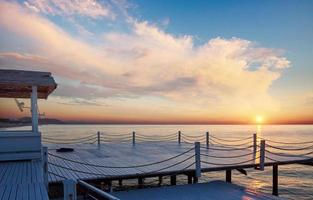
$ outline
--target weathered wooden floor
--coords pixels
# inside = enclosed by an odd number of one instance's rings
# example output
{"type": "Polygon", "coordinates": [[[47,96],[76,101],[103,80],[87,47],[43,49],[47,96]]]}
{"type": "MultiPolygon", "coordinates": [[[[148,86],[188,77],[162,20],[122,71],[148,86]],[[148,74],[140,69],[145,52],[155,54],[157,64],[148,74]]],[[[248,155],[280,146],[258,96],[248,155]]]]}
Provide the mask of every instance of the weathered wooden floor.
{"type": "MultiPolygon", "coordinates": [[[[179,144],[176,142],[142,142],[134,145],[127,143],[103,143],[99,149],[96,144],[57,145],[47,144],[49,151],[49,183],[58,182],[64,179],[80,179],[84,180],[99,179],[117,180],[121,178],[131,178],[162,175],[168,175],[185,172],[193,172],[195,168],[194,162],[194,158],[186,160],[188,157],[192,157],[195,153],[193,150],[175,159],[149,166],[124,168],[122,167],[141,165],[161,161],[187,151],[189,149],[193,148],[194,144],[185,143],[179,144]],[[73,147],[75,152],[61,153],[56,152],[55,149],[61,147],[73,147]],[[60,158],[53,156],[54,155],[59,156],[60,158]]],[[[250,168],[254,167],[259,163],[259,159],[253,160],[252,148],[239,150],[218,150],[206,149],[202,146],[201,151],[201,169],[203,172],[214,171],[236,168],[250,168]],[[236,157],[236,155],[246,155],[244,156],[236,157]],[[234,156],[234,158],[222,158],[234,156]]],[[[280,161],[278,163],[265,158],[265,165],[282,164],[286,164],[304,162],[313,158],[307,156],[293,157],[282,157],[275,155],[270,157],[280,161]]],[[[214,148],[219,149],[228,149],[225,147],[220,147],[215,145],[214,148]]]]}
{"type": "Polygon", "coordinates": [[[222,181],[213,181],[208,183],[194,184],[162,187],[142,189],[126,191],[112,193],[112,195],[124,200],[135,200],[139,199],[152,200],[162,200],[166,199],[177,200],[188,200],[192,199],[203,200],[236,200],[240,199],[259,200],[280,200],[281,198],[270,195],[267,195],[247,189],[243,187],[222,181]]]}
{"type": "Polygon", "coordinates": [[[43,180],[42,170],[42,166],[41,161],[17,161],[15,162],[0,162],[0,200],[49,200],[48,196],[43,180]]]}

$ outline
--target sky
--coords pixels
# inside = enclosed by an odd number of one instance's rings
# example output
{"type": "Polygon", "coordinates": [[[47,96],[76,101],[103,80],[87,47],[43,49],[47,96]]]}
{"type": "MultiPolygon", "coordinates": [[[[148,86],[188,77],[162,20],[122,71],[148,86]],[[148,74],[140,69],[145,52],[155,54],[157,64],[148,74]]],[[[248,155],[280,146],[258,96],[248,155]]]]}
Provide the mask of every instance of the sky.
{"type": "MultiPolygon", "coordinates": [[[[309,0],[278,0],[270,1],[226,0],[191,1],[171,0],[147,1],[143,0],[77,0],[73,1],[51,0],[36,0],[10,1],[0,0],[0,68],[45,71],[51,72],[59,86],[47,100],[39,100],[40,112],[44,112],[47,118],[57,118],[62,120],[107,123],[188,123],[192,124],[221,123],[253,123],[262,117],[263,123],[313,123],[313,2],[309,0]]],[[[0,99],[0,116],[14,118],[29,115],[29,111],[20,112],[12,99],[0,99]]],[[[28,105],[29,100],[23,100],[28,105]]]]}

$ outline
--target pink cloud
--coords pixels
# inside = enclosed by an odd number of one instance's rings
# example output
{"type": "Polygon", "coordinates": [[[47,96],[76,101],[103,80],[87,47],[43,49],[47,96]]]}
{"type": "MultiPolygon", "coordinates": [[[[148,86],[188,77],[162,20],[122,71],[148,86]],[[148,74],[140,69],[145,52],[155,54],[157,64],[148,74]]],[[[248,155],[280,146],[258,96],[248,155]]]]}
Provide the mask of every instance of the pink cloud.
{"type": "MultiPolygon", "coordinates": [[[[276,103],[268,93],[269,89],[273,82],[279,78],[283,69],[289,67],[290,63],[280,52],[272,49],[257,46],[253,42],[238,38],[227,39],[215,38],[200,46],[194,45],[192,36],[174,36],[147,22],[139,22],[135,20],[129,22],[131,33],[116,32],[104,33],[98,45],[93,45],[72,36],[46,18],[27,9],[16,3],[3,2],[0,6],[0,27],[17,35],[22,39],[33,42],[29,46],[31,53],[17,52],[1,52],[0,57],[0,67],[11,66],[18,68],[33,68],[50,71],[61,77],[79,82],[83,85],[90,85],[101,87],[105,90],[114,90],[105,95],[99,95],[99,98],[121,95],[133,95],[143,97],[165,98],[171,101],[179,102],[183,101],[200,107],[204,105],[225,106],[245,106],[244,110],[259,107],[270,107],[276,103]],[[252,64],[257,66],[251,71],[252,64]]],[[[42,4],[32,5],[45,12],[51,12],[49,7],[41,8],[42,4]]],[[[80,12],[63,4],[62,9],[73,9],[71,12],[80,12]]]]}

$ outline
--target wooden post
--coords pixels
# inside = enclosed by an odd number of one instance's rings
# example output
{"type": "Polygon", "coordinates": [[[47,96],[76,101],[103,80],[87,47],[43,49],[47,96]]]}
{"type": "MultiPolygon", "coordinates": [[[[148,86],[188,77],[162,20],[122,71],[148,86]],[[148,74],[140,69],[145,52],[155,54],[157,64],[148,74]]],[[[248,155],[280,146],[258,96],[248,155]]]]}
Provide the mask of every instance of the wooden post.
{"type": "Polygon", "coordinates": [[[226,171],[226,182],[227,182],[231,183],[232,171],[231,169],[227,170],[226,171]]]}
{"type": "Polygon", "coordinates": [[[108,187],[108,192],[111,193],[113,192],[112,182],[110,179],[107,183],[108,187]]]}
{"type": "Polygon", "coordinates": [[[158,184],[159,186],[162,185],[163,181],[163,176],[159,175],[161,176],[158,176],[159,183],[158,184]]]}
{"type": "Polygon", "coordinates": [[[140,188],[142,188],[144,183],[144,178],[143,177],[139,177],[138,180],[139,189],[140,188]]]}
{"type": "Polygon", "coordinates": [[[253,159],[255,160],[256,159],[257,145],[257,135],[255,132],[253,135],[253,159]]]}
{"type": "Polygon", "coordinates": [[[100,149],[101,144],[100,131],[98,131],[97,134],[97,140],[98,148],[100,149]]]}
{"type": "Polygon", "coordinates": [[[176,185],[176,175],[171,175],[170,178],[171,185],[176,185]]]}
{"type": "Polygon", "coordinates": [[[135,144],[135,140],[136,136],[135,135],[135,131],[133,131],[132,134],[132,140],[134,146],[135,144]]]}
{"type": "Polygon", "coordinates": [[[44,183],[46,187],[47,191],[48,191],[49,188],[48,183],[49,185],[48,178],[48,148],[46,147],[42,147],[42,157],[43,171],[43,175],[44,183]]]}
{"type": "Polygon", "coordinates": [[[260,161],[259,166],[260,170],[262,170],[263,172],[264,168],[265,156],[265,140],[261,140],[260,145],[260,161]]]}
{"type": "Polygon", "coordinates": [[[37,99],[37,86],[32,86],[31,101],[31,106],[32,122],[32,132],[37,133],[38,133],[38,116],[37,99]]]}
{"type": "Polygon", "coordinates": [[[197,178],[201,176],[201,167],[200,152],[200,142],[195,142],[195,177],[197,178]]]}
{"type": "Polygon", "coordinates": [[[276,196],[278,196],[278,165],[276,164],[274,164],[273,167],[272,182],[273,180],[272,187],[272,194],[276,196]]]}
{"type": "Polygon", "coordinates": [[[118,181],[118,185],[121,187],[123,184],[123,179],[119,179],[118,181]]]}
{"type": "Polygon", "coordinates": [[[209,132],[206,132],[206,147],[209,148],[209,132]]]}
{"type": "Polygon", "coordinates": [[[181,131],[178,131],[178,143],[181,144],[181,131]]]}
{"type": "Polygon", "coordinates": [[[63,180],[63,186],[64,196],[64,200],[77,200],[76,182],[76,181],[68,179],[65,180],[63,180]]]}
{"type": "Polygon", "coordinates": [[[188,179],[188,184],[192,184],[192,175],[190,174],[187,175],[188,179]]]}

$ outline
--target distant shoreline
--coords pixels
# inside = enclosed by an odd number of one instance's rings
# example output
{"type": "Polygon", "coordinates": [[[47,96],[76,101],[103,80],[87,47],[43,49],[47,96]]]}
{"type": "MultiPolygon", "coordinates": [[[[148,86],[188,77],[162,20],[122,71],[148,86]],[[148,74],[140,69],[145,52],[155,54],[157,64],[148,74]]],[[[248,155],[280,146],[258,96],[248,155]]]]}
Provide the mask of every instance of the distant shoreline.
{"type": "MultiPolygon", "coordinates": [[[[146,126],[153,125],[162,125],[166,126],[175,125],[188,125],[192,126],[201,125],[214,125],[218,126],[229,125],[258,125],[256,124],[249,124],[245,123],[239,124],[240,123],[235,124],[227,123],[221,124],[223,123],[217,124],[186,124],[188,123],[182,124],[171,124],[151,123],[96,123],[76,122],[68,122],[70,123],[65,122],[63,123],[48,123],[38,124],[41,125],[148,125],[146,126]]],[[[9,124],[4,123],[0,123],[0,129],[11,128],[21,127],[26,126],[31,126],[31,123],[27,123],[23,124],[19,123],[13,124],[15,123],[7,123],[9,124]]],[[[269,124],[259,124],[264,126],[269,125],[313,125],[313,123],[288,123],[290,124],[284,123],[275,123],[269,124]]]]}

